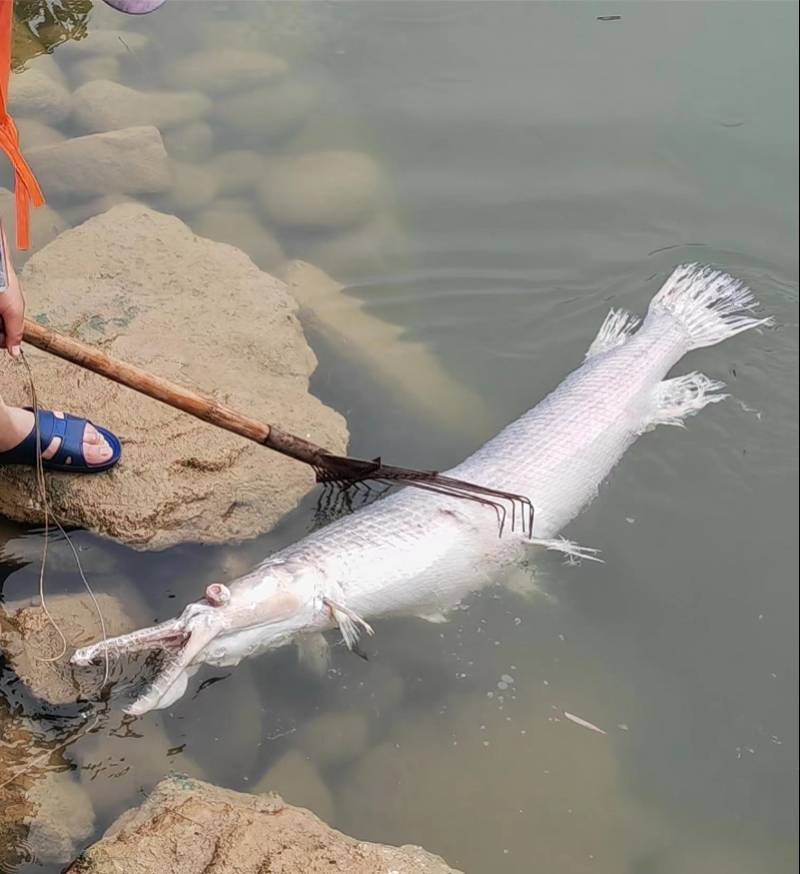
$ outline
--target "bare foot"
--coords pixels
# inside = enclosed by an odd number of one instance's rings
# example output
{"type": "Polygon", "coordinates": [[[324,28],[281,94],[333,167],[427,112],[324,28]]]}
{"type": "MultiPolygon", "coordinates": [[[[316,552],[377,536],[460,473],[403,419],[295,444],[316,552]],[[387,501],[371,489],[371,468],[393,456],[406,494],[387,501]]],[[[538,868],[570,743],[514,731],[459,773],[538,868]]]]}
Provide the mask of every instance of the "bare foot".
{"type": "MultiPolygon", "coordinates": [[[[34,427],[34,415],[31,411],[13,407],[5,407],[3,411],[3,419],[0,423],[0,451],[5,451],[14,447],[21,443],[34,427]]],[[[112,457],[113,451],[103,437],[91,424],[87,423],[84,429],[82,449],[87,464],[102,464],[112,457]]],[[[57,452],[61,444],[61,437],[54,437],[42,454],[42,459],[51,459],[57,452]]],[[[60,411],[53,411],[55,416],[63,418],[64,414],[60,411]]]]}

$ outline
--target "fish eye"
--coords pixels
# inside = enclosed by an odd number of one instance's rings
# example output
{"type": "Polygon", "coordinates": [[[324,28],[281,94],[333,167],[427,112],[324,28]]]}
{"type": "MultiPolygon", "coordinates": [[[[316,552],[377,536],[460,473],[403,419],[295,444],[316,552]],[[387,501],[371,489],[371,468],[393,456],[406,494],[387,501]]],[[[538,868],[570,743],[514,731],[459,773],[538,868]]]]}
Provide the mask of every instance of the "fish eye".
{"type": "Polygon", "coordinates": [[[212,583],[206,588],[205,595],[205,599],[213,606],[222,606],[228,602],[231,596],[228,587],[220,583],[212,583]]]}

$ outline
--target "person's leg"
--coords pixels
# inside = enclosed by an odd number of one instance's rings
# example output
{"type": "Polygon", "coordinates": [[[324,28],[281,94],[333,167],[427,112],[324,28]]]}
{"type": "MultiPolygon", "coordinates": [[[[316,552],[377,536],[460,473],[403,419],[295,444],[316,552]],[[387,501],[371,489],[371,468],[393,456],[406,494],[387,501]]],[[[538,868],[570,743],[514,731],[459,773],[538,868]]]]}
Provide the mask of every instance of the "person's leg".
{"type": "MultiPolygon", "coordinates": [[[[34,416],[31,411],[6,405],[0,396],[0,453],[13,448],[23,441],[31,432],[34,426],[34,416]]],[[[113,454],[111,448],[91,424],[87,423],[84,430],[83,441],[83,454],[88,464],[100,464],[108,460],[113,454]]],[[[42,454],[43,459],[49,459],[58,451],[61,441],[61,437],[55,437],[42,454]]],[[[61,417],[63,413],[54,411],[55,415],[61,417]]]]}

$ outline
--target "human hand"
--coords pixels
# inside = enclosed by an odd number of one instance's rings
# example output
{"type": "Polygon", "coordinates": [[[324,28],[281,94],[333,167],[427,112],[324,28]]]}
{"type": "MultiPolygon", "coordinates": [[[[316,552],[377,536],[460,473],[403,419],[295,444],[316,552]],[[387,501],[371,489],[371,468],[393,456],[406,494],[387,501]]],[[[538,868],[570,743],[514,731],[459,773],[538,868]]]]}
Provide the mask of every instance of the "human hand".
{"type": "Polygon", "coordinates": [[[4,348],[14,357],[18,357],[21,350],[25,305],[18,279],[11,262],[10,251],[4,229],[0,221],[0,231],[4,265],[6,274],[5,279],[5,286],[0,287],[0,348],[4,348]]]}

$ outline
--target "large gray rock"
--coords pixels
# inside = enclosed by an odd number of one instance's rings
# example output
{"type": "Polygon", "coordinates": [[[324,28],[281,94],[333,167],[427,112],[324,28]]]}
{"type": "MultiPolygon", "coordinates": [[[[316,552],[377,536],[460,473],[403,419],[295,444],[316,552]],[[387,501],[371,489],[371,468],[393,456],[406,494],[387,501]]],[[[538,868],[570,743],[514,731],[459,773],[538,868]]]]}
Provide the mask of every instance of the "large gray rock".
{"type": "MultiPolygon", "coordinates": [[[[210,395],[261,420],[280,425],[340,453],[346,449],[345,419],[308,393],[308,381],[317,363],[295,315],[297,305],[283,283],[259,270],[243,252],[199,237],[180,221],[137,204],[123,204],[64,234],[30,259],[22,274],[30,316],[101,347],[109,354],[210,395]]],[[[300,500],[315,481],[311,469],[48,355],[31,350],[29,356],[42,406],[71,409],[111,428],[123,441],[123,459],[111,472],[92,477],[55,474],[48,476],[50,506],[65,522],[86,527],[142,547],[158,548],[182,541],[226,541],[250,538],[268,529],[300,500]]],[[[0,500],[4,514],[14,519],[38,522],[42,519],[30,469],[0,469],[0,500]]],[[[3,355],[0,370],[5,402],[28,403],[26,375],[3,355]]]]}
{"type": "Polygon", "coordinates": [[[26,155],[42,187],[49,197],[90,197],[113,194],[159,193],[168,189],[172,183],[167,156],[159,131],[153,126],[140,126],[84,136],[30,150],[26,155]]]}
{"type": "Polygon", "coordinates": [[[223,789],[178,774],[161,782],[142,805],[127,812],[113,823],[100,841],[82,853],[67,870],[65,874],[202,874],[213,871],[240,874],[310,874],[322,872],[334,874],[458,874],[440,858],[414,846],[394,847],[358,841],[333,830],[310,812],[286,804],[277,794],[249,795],[223,789]]]}
{"type": "Polygon", "coordinates": [[[201,119],[211,108],[211,100],[199,91],[140,91],[103,78],[82,84],[73,94],[73,117],[85,132],[94,133],[130,127],[151,125],[162,129],[181,125],[201,119]]]}

